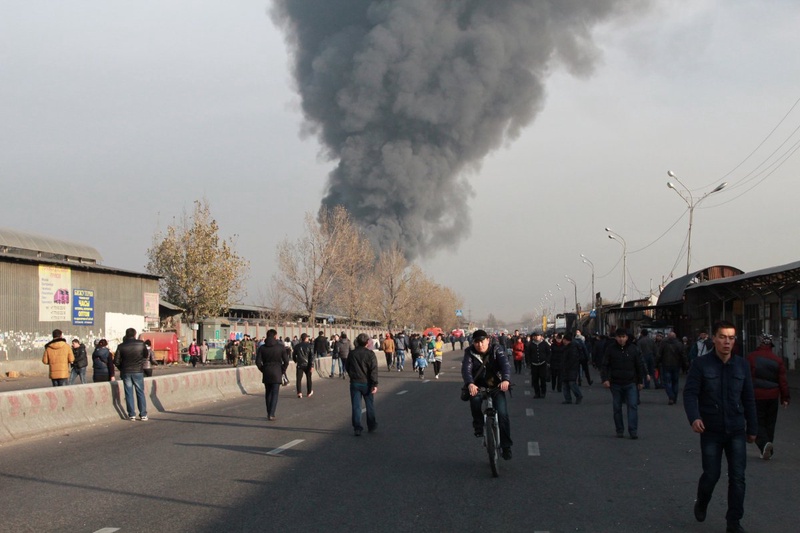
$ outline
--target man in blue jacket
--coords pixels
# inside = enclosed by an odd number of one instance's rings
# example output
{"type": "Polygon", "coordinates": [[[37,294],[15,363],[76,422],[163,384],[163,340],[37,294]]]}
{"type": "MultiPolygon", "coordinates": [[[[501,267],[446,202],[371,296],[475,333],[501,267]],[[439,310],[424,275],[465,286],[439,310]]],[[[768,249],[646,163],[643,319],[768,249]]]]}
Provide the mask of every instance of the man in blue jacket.
{"type": "Polygon", "coordinates": [[[699,480],[694,511],[695,518],[702,523],[706,517],[707,507],[716,484],[720,477],[723,450],[728,464],[728,509],[726,515],[727,527],[726,532],[737,533],[745,531],[740,524],[744,510],[746,451],[746,443],[755,441],[758,430],[756,406],[749,365],[744,358],[731,356],[736,339],[735,326],[728,321],[716,322],[713,331],[713,350],[696,358],[691,365],[684,390],[684,405],[686,414],[693,431],[700,434],[703,472],[699,480]]]}

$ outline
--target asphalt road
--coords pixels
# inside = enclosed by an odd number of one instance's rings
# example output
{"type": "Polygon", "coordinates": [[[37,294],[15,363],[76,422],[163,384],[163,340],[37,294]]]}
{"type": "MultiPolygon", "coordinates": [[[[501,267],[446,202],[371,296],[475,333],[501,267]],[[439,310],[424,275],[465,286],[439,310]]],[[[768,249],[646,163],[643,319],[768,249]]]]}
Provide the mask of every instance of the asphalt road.
{"type": "MultiPolygon", "coordinates": [[[[696,523],[692,514],[695,485],[700,472],[699,440],[687,425],[681,404],[668,406],[663,391],[643,391],[638,440],[615,438],[609,392],[598,385],[584,387],[583,405],[561,405],[562,396],[550,393],[545,400],[533,400],[525,377],[519,375],[510,405],[514,458],[501,463],[500,478],[492,479],[482,441],[473,437],[467,403],[459,401],[458,355],[448,353],[441,380],[422,381],[412,373],[382,372],[376,403],[379,431],[357,437],[352,435],[347,382],[337,379],[316,380],[313,398],[296,399],[293,384],[282,389],[275,422],[267,422],[263,394],[174,412],[157,412],[151,405],[149,422],[121,421],[0,446],[0,528],[4,531],[126,532],[315,531],[445,532],[498,530],[513,532],[724,532],[726,481],[723,475],[703,524],[696,523]]],[[[761,461],[753,445],[748,453],[746,514],[743,523],[749,532],[796,532],[796,495],[800,485],[800,427],[794,409],[780,412],[774,459],[761,461]]]]}

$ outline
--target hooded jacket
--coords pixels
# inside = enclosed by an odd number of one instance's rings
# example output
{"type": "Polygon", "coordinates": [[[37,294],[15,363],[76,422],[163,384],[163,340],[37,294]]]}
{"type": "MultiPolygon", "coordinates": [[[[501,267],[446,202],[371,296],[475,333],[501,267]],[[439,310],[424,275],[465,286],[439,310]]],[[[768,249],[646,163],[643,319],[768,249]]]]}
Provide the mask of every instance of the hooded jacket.
{"type": "Polygon", "coordinates": [[[63,338],[59,338],[52,340],[46,344],[42,360],[42,363],[49,365],[50,369],[49,374],[50,379],[67,379],[70,375],[70,364],[74,362],[74,356],[71,345],[63,338]]]}
{"type": "Polygon", "coordinates": [[[282,376],[289,364],[289,358],[287,351],[283,342],[274,337],[270,337],[257,351],[256,360],[256,365],[263,374],[262,383],[267,384],[282,384],[282,376]]]}

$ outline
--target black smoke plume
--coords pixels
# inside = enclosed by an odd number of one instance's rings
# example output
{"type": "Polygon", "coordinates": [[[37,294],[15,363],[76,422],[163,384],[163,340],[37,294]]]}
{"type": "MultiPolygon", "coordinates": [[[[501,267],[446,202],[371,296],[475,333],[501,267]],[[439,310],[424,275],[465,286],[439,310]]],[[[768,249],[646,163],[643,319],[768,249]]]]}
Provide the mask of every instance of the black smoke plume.
{"type": "Polygon", "coordinates": [[[470,231],[470,218],[467,203],[472,191],[464,175],[477,168],[484,156],[507,140],[514,139],[543,106],[544,80],[555,66],[562,65],[578,76],[590,73],[598,54],[590,32],[597,23],[643,5],[643,0],[274,0],[272,19],[283,29],[294,59],[294,76],[302,101],[306,132],[318,135],[326,155],[339,164],[331,173],[323,206],[343,205],[379,248],[397,242],[410,260],[441,244],[454,245],[470,231]]]}

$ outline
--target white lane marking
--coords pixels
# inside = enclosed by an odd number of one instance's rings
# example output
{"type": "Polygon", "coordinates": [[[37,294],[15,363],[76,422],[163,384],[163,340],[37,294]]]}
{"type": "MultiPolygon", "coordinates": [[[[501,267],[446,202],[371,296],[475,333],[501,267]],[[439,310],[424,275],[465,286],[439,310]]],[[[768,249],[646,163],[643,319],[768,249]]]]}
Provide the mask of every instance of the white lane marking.
{"type": "Polygon", "coordinates": [[[402,395],[407,393],[409,391],[405,390],[404,390],[397,392],[397,395],[402,395]]]}
{"type": "Polygon", "coordinates": [[[530,380],[525,380],[524,383],[526,384],[530,384],[530,380]]]}
{"type": "Polygon", "coordinates": [[[113,533],[120,530],[120,528],[107,527],[96,531],[93,533],[113,533]]]}
{"type": "Polygon", "coordinates": [[[529,396],[531,395],[531,391],[527,390],[523,392],[525,396],[529,396]]]}
{"type": "Polygon", "coordinates": [[[526,408],[526,416],[532,417],[534,416],[534,412],[533,408],[526,408]]]}
{"type": "Polygon", "coordinates": [[[528,444],[528,455],[531,456],[540,456],[540,452],[538,442],[529,441],[528,444]]]}
{"type": "Polygon", "coordinates": [[[269,455],[275,456],[279,455],[283,452],[303,442],[305,439],[297,439],[290,442],[267,453],[269,455]]]}
{"type": "Polygon", "coordinates": [[[430,379],[424,379],[423,378],[422,383],[427,383],[431,381],[430,379]]]}

